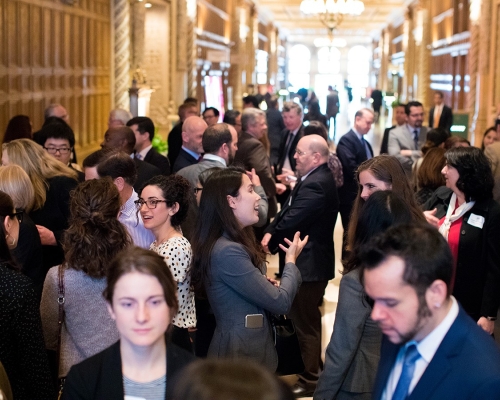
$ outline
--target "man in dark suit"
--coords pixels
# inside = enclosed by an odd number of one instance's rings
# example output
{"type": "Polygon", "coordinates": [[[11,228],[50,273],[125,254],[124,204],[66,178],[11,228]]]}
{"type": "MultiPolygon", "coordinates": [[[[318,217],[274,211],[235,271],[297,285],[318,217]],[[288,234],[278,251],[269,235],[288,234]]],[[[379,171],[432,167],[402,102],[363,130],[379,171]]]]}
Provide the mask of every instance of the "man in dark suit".
{"type": "Polygon", "coordinates": [[[199,116],[199,112],[198,107],[196,99],[188,98],[179,106],[178,111],[179,121],[172,129],[169,133],[167,138],[168,146],[168,155],[167,153],[171,168],[174,165],[179,153],[182,146],[182,127],[183,123],[188,117],[193,116],[199,116]]]}
{"type": "Polygon", "coordinates": [[[388,152],[389,132],[394,129],[403,125],[407,122],[407,118],[405,110],[405,104],[399,103],[393,108],[394,116],[396,121],[396,125],[394,125],[385,129],[383,136],[380,150],[380,154],[387,154],[388,152]]]}
{"type": "Polygon", "coordinates": [[[278,159],[275,172],[277,175],[291,171],[295,172],[296,162],[294,157],[297,144],[303,135],[303,127],[302,123],[303,117],[303,112],[301,106],[294,102],[285,102],[283,105],[282,112],[283,120],[285,127],[281,134],[281,141],[279,149],[278,159]]]}
{"type": "Polygon", "coordinates": [[[393,227],[370,243],[360,255],[362,266],[362,279],[366,293],[374,302],[371,316],[378,324],[384,334],[379,365],[372,398],[397,400],[498,399],[500,395],[500,351],[491,336],[487,335],[465,312],[454,297],[450,295],[454,263],[450,249],[444,237],[434,228],[429,225],[406,225],[393,227]]]}
{"type": "Polygon", "coordinates": [[[338,189],[339,200],[340,202],[339,210],[341,217],[344,230],[343,245],[343,258],[345,255],[345,249],[350,215],[352,207],[358,191],[358,184],[355,178],[355,171],[362,162],[373,157],[373,151],[371,146],[363,137],[369,132],[374,121],[374,115],[371,109],[364,108],[356,112],[354,124],[350,131],[340,138],[337,148],[337,155],[342,164],[344,181],[343,186],[338,189]]]}
{"type": "Polygon", "coordinates": [[[268,214],[268,218],[273,218],[277,213],[276,191],[284,191],[284,185],[276,183],[273,177],[268,155],[263,145],[260,140],[265,134],[267,127],[265,114],[262,110],[255,108],[247,108],[243,110],[241,121],[243,130],[238,141],[238,149],[236,152],[233,164],[242,166],[248,171],[255,169],[268,198],[269,205],[268,214]]]}
{"type": "MultiPolygon", "coordinates": [[[[111,128],[106,131],[103,142],[101,144],[101,148],[107,150],[113,150],[122,151],[131,157],[133,153],[136,141],[134,132],[128,126],[120,126],[122,127],[111,128]]],[[[140,192],[147,180],[154,176],[161,175],[160,169],[148,163],[134,157],[134,162],[137,168],[137,179],[133,187],[136,192],[140,192]]]]}
{"type": "Polygon", "coordinates": [[[328,91],[326,109],[326,115],[328,119],[329,125],[332,117],[333,118],[334,126],[334,138],[336,131],[336,116],[339,111],[339,98],[338,91],[334,88],[332,86],[328,86],[328,91]]]}
{"type": "Polygon", "coordinates": [[[445,105],[444,102],[443,93],[437,90],[434,94],[434,107],[432,107],[429,113],[429,128],[437,128],[437,127],[446,129],[450,134],[450,129],[453,123],[453,116],[451,108],[445,105]]]}
{"type": "Polygon", "coordinates": [[[182,128],[182,146],[171,172],[176,173],[181,169],[194,164],[201,160],[203,152],[202,140],[203,134],[207,127],[207,123],[200,117],[194,116],[190,116],[184,122],[182,128]]]}
{"type": "Polygon", "coordinates": [[[134,148],[135,152],[135,158],[142,160],[159,168],[163,175],[170,175],[170,164],[168,159],[164,156],[158,153],[152,146],[152,142],[155,132],[155,127],[153,121],[147,117],[135,117],[128,121],[126,125],[131,128],[135,135],[136,139],[136,143],[134,148]]]}
{"type": "Polygon", "coordinates": [[[268,102],[269,106],[266,112],[266,117],[268,128],[268,137],[270,144],[270,162],[272,166],[276,165],[278,163],[279,153],[282,136],[285,126],[282,115],[278,108],[278,100],[276,97],[272,97],[268,102]]]}
{"type": "Polygon", "coordinates": [[[306,371],[299,375],[299,380],[294,389],[295,394],[302,396],[311,395],[315,388],[318,379],[321,362],[321,313],[319,309],[328,281],[334,277],[334,259],[333,232],[338,212],[338,197],[335,182],[327,164],[329,153],[327,141],[318,135],[303,136],[297,145],[295,154],[296,170],[300,177],[287,202],[268,228],[261,243],[265,250],[274,253],[280,251],[279,244],[284,242],[285,238],[290,238],[299,230],[302,236],[309,235],[309,240],[296,262],[302,276],[303,283],[293,302],[289,315],[293,320],[297,330],[306,371]]]}

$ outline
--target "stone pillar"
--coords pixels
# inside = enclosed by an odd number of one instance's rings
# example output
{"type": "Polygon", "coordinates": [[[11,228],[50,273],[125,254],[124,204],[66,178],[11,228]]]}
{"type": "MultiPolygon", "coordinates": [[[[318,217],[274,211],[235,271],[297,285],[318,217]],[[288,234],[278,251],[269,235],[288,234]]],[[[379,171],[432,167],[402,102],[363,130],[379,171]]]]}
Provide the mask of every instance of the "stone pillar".
{"type": "Polygon", "coordinates": [[[231,18],[231,41],[235,43],[230,52],[229,85],[232,89],[232,99],[233,109],[241,110],[242,106],[242,100],[243,94],[246,90],[246,83],[243,77],[245,71],[244,64],[245,66],[246,48],[246,42],[250,39],[247,32],[248,28],[246,22],[247,11],[244,2],[239,2],[235,0],[231,18]]]}
{"type": "Polygon", "coordinates": [[[145,31],[145,19],[146,9],[143,2],[137,2],[133,3],[132,10],[132,61],[131,63],[133,71],[143,68],[144,59],[145,31]]]}
{"type": "MultiPolygon", "coordinates": [[[[491,125],[489,109],[488,106],[492,88],[492,83],[490,77],[490,49],[491,43],[492,1],[481,1],[480,15],[478,20],[479,25],[473,28],[475,31],[470,33],[474,35],[471,39],[471,49],[473,49],[472,40],[478,40],[479,55],[474,55],[477,59],[475,90],[475,98],[472,98],[472,92],[468,92],[472,102],[475,100],[475,106],[472,120],[470,125],[471,129],[470,137],[474,144],[480,146],[482,138],[481,133],[485,131],[487,127],[491,125]],[[477,39],[475,35],[478,35],[477,39]]],[[[471,64],[476,62],[470,54],[470,68],[476,66],[471,64]]]]}
{"type": "Polygon", "coordinates": [[[414,24],[413,15],[413,11],[410,7],[406,14],[404,25],[404,41],[403,43],[405,56],[403,84],[402,90],[403,100],[407,102],[415,98],[413,84],[415,61],[415,44],[413,34],[414,24]]]}
{"type": "MultiPolygon", "coordinates": [[[[419,27],[416,27],[422,32],[418,32],[421,34],[420,43],[417,49],[418,59],[418,70],[417,68],[418,84],[416,98],[423,103],[425,108],[429,109],[428,101],[430,98],[430,50],[429,46],[431,45],[431,25],[428,8],[422,8],[417,11],[418,15],[418,21],[419,27]]],[[[425,4],[421,5],[425,7],[425,4]]]]}
{"type": "Polygon", "coordinates": [[[381,47],[380,58],[379,84],[380,90],[385,92],[389,90],[388,83],[388,75],[389,53],[389,34],[385,28],[381,33],[380,46],[381,47]]]}
{"type": "Polygon", "coordinates": [[[128,90],[131,82],[130,75],[130,7],[129,0],[114,0],[113,14],[114,32],[114,107],[128,109],[129,103],[128,90]]]}
{"type": "Polygon", "coordinates": [[[246,57],[245,64],[246,86],[244,87],[244,91],[247,91],[250,86],[254,87],[254,91],[256,91],[256,50],[258,47],[258,24],[257,11],[255,6],[251,6],[250,10],[248,23],[249,29],[248,36],[246,42],[246,57]]]}

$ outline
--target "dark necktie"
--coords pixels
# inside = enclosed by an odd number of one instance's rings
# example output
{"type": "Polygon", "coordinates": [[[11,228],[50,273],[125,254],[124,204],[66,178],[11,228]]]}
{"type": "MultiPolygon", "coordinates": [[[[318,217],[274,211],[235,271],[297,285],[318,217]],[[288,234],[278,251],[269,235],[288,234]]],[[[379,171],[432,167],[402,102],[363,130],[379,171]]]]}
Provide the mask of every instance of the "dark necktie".
{"type": "Polygon", "coordinates": [[[203,158],[202,154],[201,156],[200,154],[197,160],[197,162],[200,162],[203,158]]]}
{"type": "Polygon", "coordinates": [[[285,157],[288,157],[288,154],[290,150],[291,145],[293,141],[294,135],[293,137],[292,131],[289,131],[288,134],[287,141],[285,147],[285,157]]]}
{"type": "Polygon", "coordinates": [[[141,160],[142,160],[142,155],[139,153],[135,153],[135,158],[141,160]]]}
{"type": "Polygon", "coordinates": [[[414,374],[416,361],[421,357],[418,351],[417,347],[414,342],[407,347],[405,356],[403,362],[402,371],[397,385],[391,400],[404,400],[407,398],[410,385],[414,374]]]}
{"type": "Polygon", "coordinates": [[[418,141],[418,130],[415,129],[413,132],[413,138],[415,145],[415,150],[419,150],[418,141]]]}
{"type": "Polygon", "coordinates": [[[368,146],[368,144],[364,138],[363,136],[361,139],[361,141],[366,153],[367,159],[368,160],[372,158],[372,155],[370,150],[368,146]]]}

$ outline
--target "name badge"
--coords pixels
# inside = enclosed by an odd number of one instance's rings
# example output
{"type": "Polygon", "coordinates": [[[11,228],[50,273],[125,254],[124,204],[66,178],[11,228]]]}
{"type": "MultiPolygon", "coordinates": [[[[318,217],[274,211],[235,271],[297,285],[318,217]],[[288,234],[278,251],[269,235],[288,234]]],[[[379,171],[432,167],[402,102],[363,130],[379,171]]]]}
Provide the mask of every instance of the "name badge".
{"type": "Polygon", "coordinates": [[[124,398],[124,400],[146,400],[145,398],[141,397],[131,396],[129,395],[125,395],[124,398]]]}
{"type": "Polygon", "coordinates": [[[475,214],[471,214],[467,222],[469,225],[474,226],[480,229],[482,229],[484,224],[485,218],[482,216],[477,215],[475,214]]]}

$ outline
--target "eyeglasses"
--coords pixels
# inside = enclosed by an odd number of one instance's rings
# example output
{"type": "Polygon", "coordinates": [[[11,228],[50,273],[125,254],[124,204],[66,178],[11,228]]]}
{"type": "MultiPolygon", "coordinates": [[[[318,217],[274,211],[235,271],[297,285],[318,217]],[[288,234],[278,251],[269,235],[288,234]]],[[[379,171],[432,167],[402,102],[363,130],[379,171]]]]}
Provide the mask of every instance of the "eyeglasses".
{"type": "Polygon", "coordinates": [[[198,192],[203,190],[203,188],[196,187],[195,189],[194,187],[194,193],[196,196],[198,192]]]}
{"type": "Polygon", "coordinates": [[[70,148],[64,147],[60,148],[48,147],[49,148],[45,147],[43,148],[50,154],[56,154],[58,151],[61,155],[65,155],[71,152],[72,149],[70,148]]]}
{"type": "Polygon", "coordinates": [[[141,209],[144,204],[146,204],[147,208],[152,209],[156,209],[158,203],[163,203],[161,202],[167,203],[167,201],[166,200],[150,199],[147,200],[139,199],[133,202],[135,203],[137,209],[141,209]]]}
{"type": "Polygon", "coordinates": [[[10,218],[12,218],[16,217],[20,223],[22,222],[23,218],[24,211],[20,211],[10,214],[9,215],[10,218]]]}
{"type": "MultiPolygon", "coordinates": [[[[308,152],[304,152],[297,149],[296,148],[295,153],[298,154],[299,156],[303,156],[307,154],[308,154],[308,152]]],[[[313,154],[318,152],[310,152],[310,154],[313,154]]]]}
{"type": "Polygon", "coordinates": [[[216,118],[216,116],[214,115],[204,115],[203,118],[204,120],[214,118],[216,118]]]}

